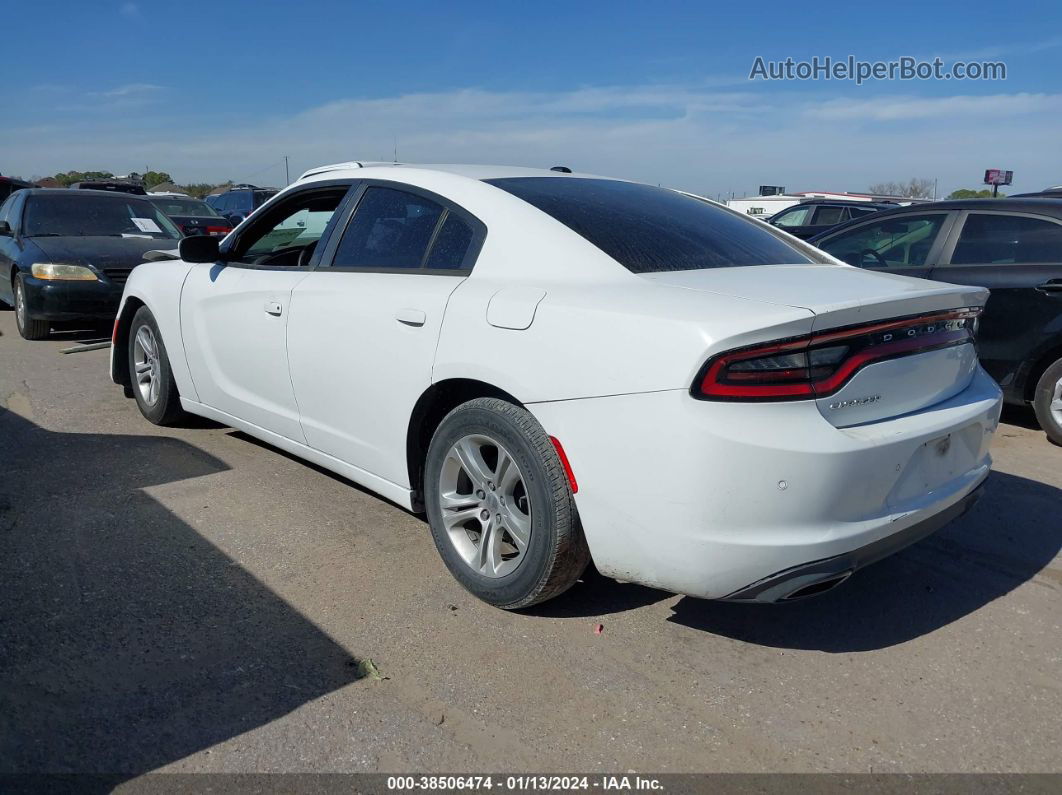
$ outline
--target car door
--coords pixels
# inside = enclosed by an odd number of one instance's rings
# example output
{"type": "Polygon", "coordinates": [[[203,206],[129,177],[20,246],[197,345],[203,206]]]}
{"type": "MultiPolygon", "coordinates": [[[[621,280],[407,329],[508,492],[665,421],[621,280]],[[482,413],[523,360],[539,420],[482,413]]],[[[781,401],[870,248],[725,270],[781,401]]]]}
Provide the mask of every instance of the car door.
{"type": "Polygon", "coordinates": [[[924,278],[928,278],[933,265],[937,262],[953,223],[954,213],[942,210],[932,212],[920,211],[895,213],[891,211],[855,226],[845,228],[816,241],[815,245],[848,264],[872,270],[924,278]]]}
{"type": "Polygon", "coordinates": [[[1052,217],[1009,211],[964,211],[957,222],[939,266],[934,269],[932,278],[952,283],[987,287],[991,293],[979,325],[978,338],[979,353],[985,369],[1005,387],[1014,386],[1021,364],[1033,361],[1062,342],[1062,222],[1052,217]]]}
{"type": "Polygon", "coordinates": [[[10,229],[9,234],[0,235],[0,300],[12,306],[14,305],[13,284],[13,275],[12,271],[15,262],[22,252],[19,224],[24,191],[15,191],[0,206],[0,221],[6,221],[10,229]]]}
{"type": "Polygon", "coordinates": [[[182,336],[193,383],[203,404],[267,431],[305,443],[288,369],[286,338],[292,289],[308,274],[317,243],[350,187],[349,182],[315,185],[293,192],[236,236],[225,241],[221,262],[194,265],[186,278],[181,297],[182,336]],[[299,220],[313,220],[314,236],[301,235],[299,220]]]}
{"type": "Polygon", "coordinates": [[[433,361],[448,299],[470,271],[486,233],[483,224],[461,208],[439,196],[396,183],[365,181],[352,200],[348,218],[340,221],[316,269],[296,285],[292,295],[288,343],[291,378],[307,443],[320,451],[405,488],[410,486],[405,457],[408,422],[417,399],[431,383],[433,361]]]}

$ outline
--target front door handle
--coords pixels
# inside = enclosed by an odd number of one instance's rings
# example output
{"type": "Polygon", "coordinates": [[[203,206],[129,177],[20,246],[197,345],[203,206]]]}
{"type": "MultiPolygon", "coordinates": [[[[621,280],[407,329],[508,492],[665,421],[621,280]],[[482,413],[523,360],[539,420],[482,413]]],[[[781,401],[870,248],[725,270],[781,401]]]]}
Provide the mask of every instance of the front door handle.
{"type": "Polygon", "coordinates": [[[418,309],[408,308],[398,309],[395,315],[395,319],[399,322],[405,325],[417,327],[423,326],[426,321],[426,315],[424,311],[418,309]]]}
{"type": "Polygon", "coordinates": [[[265,302],[264,308],[265,312],[274,316],[280,316],[282,313],[282,305],[279,301],[272,300],[265,302]]]}
{"type": "Polygon", "coordinates": [[[1046,293],[1062,293],[1062,279],[1053,279],[1037,286],[1036,290],[1046,293]]]}

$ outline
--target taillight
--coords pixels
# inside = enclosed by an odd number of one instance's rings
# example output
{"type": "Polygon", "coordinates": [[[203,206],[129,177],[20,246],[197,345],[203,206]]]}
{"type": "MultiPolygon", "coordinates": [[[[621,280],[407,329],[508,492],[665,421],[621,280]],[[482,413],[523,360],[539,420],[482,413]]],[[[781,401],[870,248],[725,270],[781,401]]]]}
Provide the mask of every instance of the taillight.
{"type": "Polygon", "coordinates": [[[728,351],[711,358],[702,369],[691,391],[694,397],[707,400],[736,401],[769,401],[807,399],[826,397],[838,391],[862,368],[876,362],[972,342],[981,308],[969,307],[960,309],[863,324],[818,332],[805,336],[728,351]]]}
{"type": "Polygon", "coordinates": [[[211,236],[224,237],[231,231],[231,227],[225,226],[206,226],[206,233],[211,236]]]}

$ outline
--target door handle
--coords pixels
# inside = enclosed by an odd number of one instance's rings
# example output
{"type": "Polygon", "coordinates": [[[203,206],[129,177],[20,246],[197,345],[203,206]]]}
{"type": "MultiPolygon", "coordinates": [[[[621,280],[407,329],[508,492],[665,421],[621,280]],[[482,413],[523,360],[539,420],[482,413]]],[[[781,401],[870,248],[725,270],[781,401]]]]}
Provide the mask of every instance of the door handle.
{"type": "Polygon", "coordinates": [[[398,310],[395,315],[395,319],[402,324],[415,327],[420,327],[424,325],[426,321],[426,315],[424,311],[411,308],[404,308],[398,310]]]}
{"type": "Polygon", "coordinates": [[[1041,284],[1036,287],[1037,290],[1046,293],[1062,293],[1062,279],[1054,279],[1041,284]]]}
{"type": "Polygon", "coordinates": [[[265,312],[274,316],[280,316],[282,313],[282,305],[279,301],[272,300],[265,302],[264,308],[265,312]]]}

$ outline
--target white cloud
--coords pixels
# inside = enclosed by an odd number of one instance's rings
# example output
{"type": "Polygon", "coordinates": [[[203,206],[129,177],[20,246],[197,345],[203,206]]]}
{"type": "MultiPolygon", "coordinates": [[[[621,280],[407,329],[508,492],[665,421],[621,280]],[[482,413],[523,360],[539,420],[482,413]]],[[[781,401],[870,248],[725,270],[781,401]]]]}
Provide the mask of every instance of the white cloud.
{"type": "MultiPolygon", "coordinates": [[[[76,168],[105,168],[116,173],[142,169],[145,163],[171,172],[180,182],[252,179],[262,185],[283,182],[282,156],[289,155],[293,174],[316,164],[353,159],[389,160],[397,137],[399,158],[407,162],[477,162],[548,166],[563,164],[581,170],[665,184],[712,195],[749,192],[760,184],[781,184],[793,189],[864,190],[871,182],[914,177],[939,178],[942,191],[975,184],[985,167],[1013,168],[1021,190],[1062,181],[1062,151],[1057,145],[1057,130],[1062,119],[1062,94],[999,94],[992,96],[911,97],[871,96],[865,87],[857,98],[827,99],[820,95],[720,89],[719,85],[662,85],[587,87],[557,92],[496,92],[479,89],[409,94],[373,99],[342,99],[292,114],[265,114],[244,125],[221,127],[211,119],[169,116],[159,113],[83,114],[43,130],[5,130],[11,162],[6,170],[41,174],[76,168]]],[[[132,84],[102,92],[111,103],[162,97],[158,87],[132,84]]]]}
{"type": "Polygon", "coordinates": [[[827,120],[892,121],[972,116],[989,119],[998,117],[1039,113],[1056,113],[1062,110],[1062,94],[1015,93],[1010,94],[951,96],[927,98],[908,96],[881,97],[867,100],[837,99],[810,105],[804,111],[807,116],[827,120]]]}

